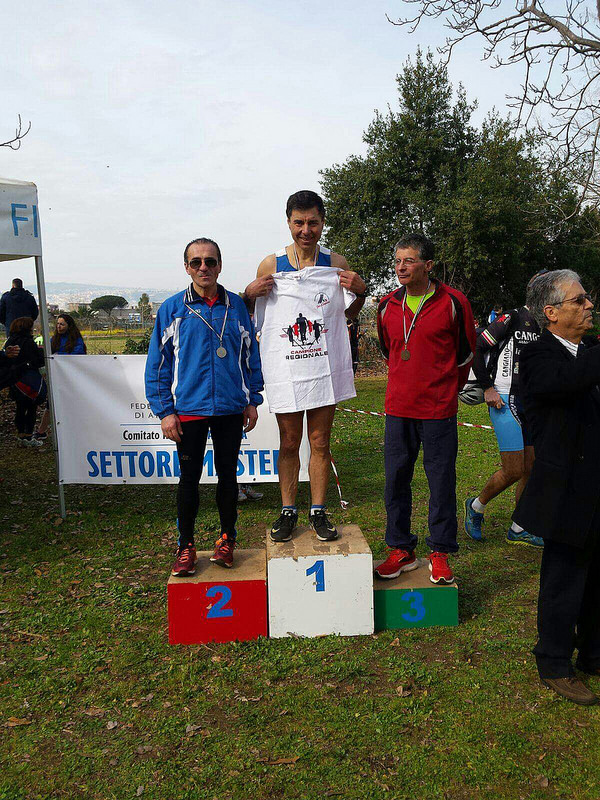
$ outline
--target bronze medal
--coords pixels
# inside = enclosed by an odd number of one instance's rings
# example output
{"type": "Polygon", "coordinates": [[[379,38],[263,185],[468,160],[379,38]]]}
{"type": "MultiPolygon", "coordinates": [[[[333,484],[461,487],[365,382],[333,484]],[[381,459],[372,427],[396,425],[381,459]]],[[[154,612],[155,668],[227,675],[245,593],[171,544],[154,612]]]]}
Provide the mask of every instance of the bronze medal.
{"type": "Polygon", "coordinates": [[[401,360],[406,361],[410,360],[410,352],[408,349],[404,349],[401,353],[401,360]]]}

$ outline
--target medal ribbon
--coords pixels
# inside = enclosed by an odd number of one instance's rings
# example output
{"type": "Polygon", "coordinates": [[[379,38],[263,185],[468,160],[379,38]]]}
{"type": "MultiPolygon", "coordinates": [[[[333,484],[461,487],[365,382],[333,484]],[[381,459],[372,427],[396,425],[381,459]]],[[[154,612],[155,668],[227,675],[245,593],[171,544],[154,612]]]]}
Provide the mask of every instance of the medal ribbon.
{"type": "Polygon", "coordinates": [[[406,290],[404,295],[402,304],[403,312],[404,343],[404,350],[407,350],[408,342],[416,321],[417,317],[423,306],[430,288],[431,283],[429,280],[426,291],[421,299],[413,318],[407,334],[406,325],[405,306],[406,308],[406,290]]]}
{"type": "Polygon", "coordinates": [[[230,303],[226,291],[225,293],[225,300],[226,310],[220,334],[216,331],[208,321],[195,309],[191,307],[186,303],[183,304],[194,314],[205,323],[210,330],[216,335],[219,341],[219,347],[222,347],[222,342],[225,328],[227,320],[230,303]]]}
{"type": "MultiPolygon", "coordinates": [[[[298,254],[295,245],[294,246],[294,252],[296,264],[296,268],[299,272],[301,268],[298,254]]],[[[319,245],[316,245],[313,266],[316,266],[318,257],[319,249],[319,245]]]]}

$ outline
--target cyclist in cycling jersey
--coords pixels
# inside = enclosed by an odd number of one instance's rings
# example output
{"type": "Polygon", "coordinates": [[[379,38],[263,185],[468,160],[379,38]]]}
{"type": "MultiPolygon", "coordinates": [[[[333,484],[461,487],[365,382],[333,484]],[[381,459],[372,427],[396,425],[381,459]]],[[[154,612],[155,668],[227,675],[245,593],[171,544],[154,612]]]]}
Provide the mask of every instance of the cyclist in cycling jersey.
{"type": "MultiPolygon", "coordinates": [[[[501,467],[491,476],[478,496],[467,498],[465,502],[465,530],[470,537],[478,541],[483,540],[482,525],[487,504],[504,490],[516,483],[516,501],[520,497],[533,466],[534,451],[524,415],[519,392],[519,356],[523,346],[539,337],[539,327],[526,305],[502,314],[478,335],[473,370],[482,388],[496,436],[501,458],[501,467]]],[[[529,533],[513,522],[506,536],[507,542],[543,548],[543,540],[529,533]]]]}

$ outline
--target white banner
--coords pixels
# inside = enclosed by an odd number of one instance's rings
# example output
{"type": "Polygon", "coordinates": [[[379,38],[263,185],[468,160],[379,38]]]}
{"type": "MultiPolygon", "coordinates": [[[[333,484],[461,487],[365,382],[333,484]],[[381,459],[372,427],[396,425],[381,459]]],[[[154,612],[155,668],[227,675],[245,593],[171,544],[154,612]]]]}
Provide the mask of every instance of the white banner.
{"type": "MultiPolygon", "coordinates": [[[[144,386],[145,356],[71,355],[53,356],[51,366],[58,435],[61,483],[106,484],[131,484],[176,483],[179,476],[179,465],[175,443],[163,437],[159,419],[152,414],[145,397],[144,386]]],[[[238,479],[239,483],[276,482],[278,478],[279,433],[275,416],[269,413],[267,403],[259,407],[259,419],[256,428],[243,438],[238,459],[238,479]]],[[[209,434],[201,483],[217,483],[212,446],[209,434]]],[[[308,480],[308,444],[305,436],[300,451],[301,462],[300,481],[308,480]]]]}
{"type": "Polygon", "coordinates": [[[41,256],[41,241],[37,194],[36,184],[24,182],[0,179],[0,261],[32,256],[41,256]]]}

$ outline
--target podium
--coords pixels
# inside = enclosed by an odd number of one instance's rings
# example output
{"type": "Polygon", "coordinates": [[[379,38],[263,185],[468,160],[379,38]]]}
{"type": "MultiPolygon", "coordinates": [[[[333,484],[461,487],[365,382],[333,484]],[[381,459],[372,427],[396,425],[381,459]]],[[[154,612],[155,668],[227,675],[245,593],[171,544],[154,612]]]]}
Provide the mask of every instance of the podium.
{"type": "Polygon", "coordinates": [[[267,600],[265,551],[261,549],[235,550],[233,568],[223,568],[208,561],[213,551],[199,551],[195,575],[185,578],[170,577],[167,585],[169,632],[169,643],[174,644],[197,644],[209,642],[223,642],[248,640],[267,635],[267,600]]]}
{"type": "MultiPolygon", "coordinates": [[[[418,569],[402,573],[395,579],[380,579],[375,576],[374,587],[375,630],[410,628],[420,628],[434,626],[458,626],[458,589],[456,584],[446,585],[431,584],[428,559],[418,559],[418,569]]],[[[375,567],[383,562],[377,561],[375,567]]]]}
{"type": "Polygon", "coordinates": [[[269,631],[270,637],[302,636],[311,637],[330,634],[353,635],[370,634],[374,631],[372,553],[358,525],[343,525],[338,527],[339,538],[331,542],[320,542],[312,528],[297,527],[291,541],[283,543],[272,542],[267,531],[267,552],[269,631]]]}

